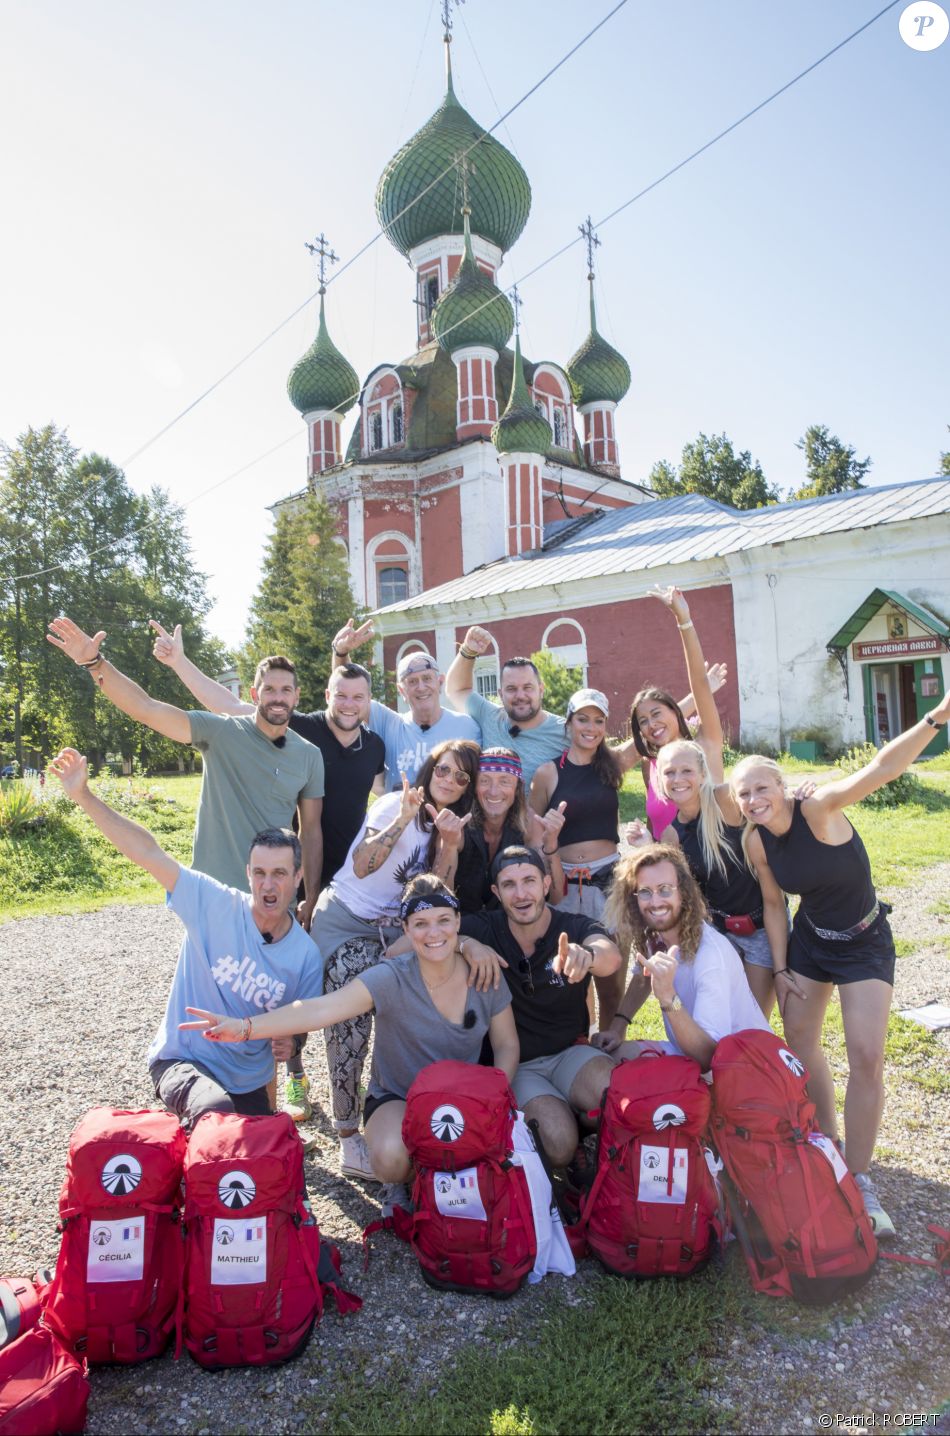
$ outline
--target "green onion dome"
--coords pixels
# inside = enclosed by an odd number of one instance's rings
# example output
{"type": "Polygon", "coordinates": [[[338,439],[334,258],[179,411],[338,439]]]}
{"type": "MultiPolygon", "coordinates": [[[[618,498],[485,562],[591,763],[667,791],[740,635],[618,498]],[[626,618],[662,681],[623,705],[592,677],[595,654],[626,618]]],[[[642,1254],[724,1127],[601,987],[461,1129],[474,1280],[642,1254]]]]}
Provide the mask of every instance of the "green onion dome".
{"type": "Polygon", "coordinates": [[[565,366],[576,404],[609,401],[617,403],[626,395],[631,383],[631,371],[626,359],[599,334],[596,324],[593,288],[591,283],[590,304],[591,329],[587,338],[565,366]]]}
{"type": "Polygon", "coordinates": [[[458,233],[459,185],[456,163],[461,153],[467,152],[472,165],[468,183],[473,232],[497,245],[504,252],[510,249],[524,229],[530,211],[531,191],[528,179],[518,160],[471,118],[455,97],[449,65],[445,99],[434,115],[391,159],[377,184],[376,214],[391,243],[406,256],[416,246],[439,235],[458,233]]]}
{"type": "Polygon", "coordinates": [[[536,410],[524,379],[520,347],[520,339],[516,334],[511,393],[506,409],[492,429],[492,441],[499,453],[534,453],[544,457],[548,454],[553,442],[552,430],[546,419],[536,410]]]}
{"type": "Polygon", "coordinates": [[[359,398],[360,384],[356,372],[330,339],[325,322],[324,296],[321,290],[318,331],[314,343],[296,364],[289,375],[287,389],[292,404],[302,414],[317,410],[329,410],[344,414],[359,398]]]}
{"type": "Polygon", "coordinates": [[[513,310],[508,298],[478,266],[472,252],[469,215],[463,210],[465,243],[462,261],[453,281],[442,294],[431,315],[431,330],[443,351],[450,354],[469,346],[483,346],[492,348],[499,352],[505,348],[511,336],[514,324],[513,310]]]}

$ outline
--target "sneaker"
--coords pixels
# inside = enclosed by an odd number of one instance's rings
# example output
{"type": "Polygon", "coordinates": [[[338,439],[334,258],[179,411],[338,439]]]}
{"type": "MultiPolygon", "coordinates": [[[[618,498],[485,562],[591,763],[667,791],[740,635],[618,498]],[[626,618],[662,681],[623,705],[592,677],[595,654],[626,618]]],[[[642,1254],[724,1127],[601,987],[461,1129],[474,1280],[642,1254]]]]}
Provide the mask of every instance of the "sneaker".
{"type": "Polygon", "coordinates": [[[381,1184],[380,1196],[382,1207],[382,1218],[391,1218],[395,1207],[401,1208],[404,1212],[409,1213],[413,1211],[409,1187],[405,1184],[401,1183],[381,1184]]]}
{"type": "Polygon", "coordinates": [[[875,1236],[878,1240],[885,1240],[895,1237],[896,1233],[894,1223],[883,1208],[871,1178],[867,1173],[855,1173],[854,1177],[862,1196],[867,1216],[870,1220],[875,1236]]]}
{"type": "Polygon", "coordinates": [[[341,1168],[342,1175],[353,1177],[372,1182],[379,1182],[379,1178],[374,1174],[365,1140],[359,1132],[340,1138],[341,1168]]]}
{"type": "Polygon", "coordinates": [[[309,1097],[309,1080],[305,1074],[287,1073],[285,1088],[285,1110],[295,1123],[304,1123],[312,1117],[312,1107],[309,1097]]]}

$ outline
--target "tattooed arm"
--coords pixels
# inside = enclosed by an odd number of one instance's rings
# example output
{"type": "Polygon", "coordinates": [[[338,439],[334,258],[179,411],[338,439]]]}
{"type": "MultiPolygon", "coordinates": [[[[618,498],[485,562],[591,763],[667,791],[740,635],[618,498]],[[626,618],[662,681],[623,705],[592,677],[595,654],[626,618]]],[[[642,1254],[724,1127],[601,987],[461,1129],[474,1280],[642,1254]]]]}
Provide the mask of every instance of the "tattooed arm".
{"type": "Polygon", "coordinates": [[[403,774],[403,788],[399,812],[388,826],[377,830],[368,825],[362,838],[352,855],[353,871],[358,878],[365,878],[382,866],[388,859],[403,833],[419,812],[424,800],[423,790],[410,787],[407,778],[403,774]]]}

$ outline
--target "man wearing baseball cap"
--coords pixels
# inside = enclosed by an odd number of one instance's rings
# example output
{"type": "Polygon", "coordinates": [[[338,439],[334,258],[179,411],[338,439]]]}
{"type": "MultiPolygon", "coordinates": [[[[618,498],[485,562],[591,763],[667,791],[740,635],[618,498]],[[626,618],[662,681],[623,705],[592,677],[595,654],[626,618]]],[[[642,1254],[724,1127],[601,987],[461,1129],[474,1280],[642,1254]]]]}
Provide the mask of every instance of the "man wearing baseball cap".
{"type": "MultiPolygon", "coordinates": [[[[403,774],[413,785],[417,774],[431,751],[442,741],[466,739],[479,742],[478,724],[466,714],[442,707],[440,699],[444,679],[435,660],[422,648],[404,655],[397,665],[397,689],[409,706],[409,713],[400,713],[373,699],[370,706],[369,728],[383,739],[386,751],[386,786],[389,791],[401,790],[403,774]]],[[[373,626],[370,620],[357,628],[351,618],[333,639],[333,667],[348,664],[352,652],[373,637],[373,626]]]]}
{"type": "Polygon", "coordinates": [[[588,1025],[587,993],[592,976],[613,974],[620,967],[621,954],[600,923],[579,914],[562,912],[546,902],[552,881],[538,852],[530,848],[511,846],[499,851],[492,866],[493,889],[501,908],[463,916],[461,925],[466,959],[501,957],[512,998],[512,1005],[522,1056],[512,1084],[520,1109],[539,1122],[543,1143],[553,1166],[567,1166],[576,1150],[579,1133],[575,1114],[597,1108],[614,1063],[587,1041],[588,1025]]]}

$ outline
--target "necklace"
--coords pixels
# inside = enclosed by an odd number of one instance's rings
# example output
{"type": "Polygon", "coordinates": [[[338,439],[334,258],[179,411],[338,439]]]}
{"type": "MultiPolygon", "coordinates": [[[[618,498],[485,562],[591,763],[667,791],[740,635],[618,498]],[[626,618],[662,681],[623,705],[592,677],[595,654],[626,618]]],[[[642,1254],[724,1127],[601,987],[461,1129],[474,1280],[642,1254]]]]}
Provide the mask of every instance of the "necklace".
{"type": "Polygon", "coordinates": [[[443,978],[439,982],[431,984],[425,980],[424,974],[422,977],[423,982],[429,992],[436,990],[450,981],[457,969],[457,952],[453,954],[453,963],[451,971],[443,978]]]}

